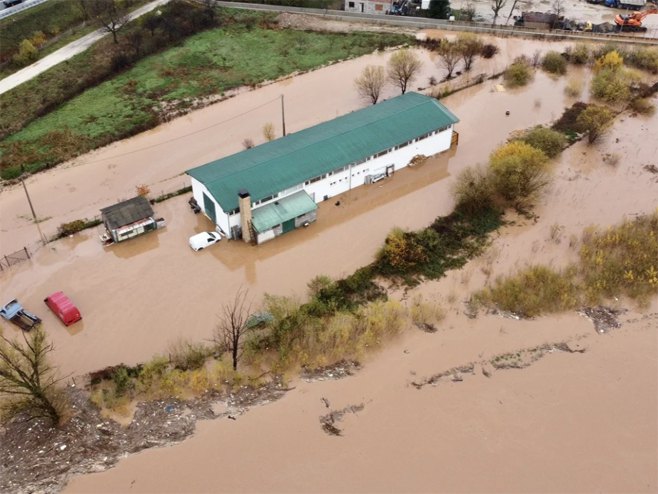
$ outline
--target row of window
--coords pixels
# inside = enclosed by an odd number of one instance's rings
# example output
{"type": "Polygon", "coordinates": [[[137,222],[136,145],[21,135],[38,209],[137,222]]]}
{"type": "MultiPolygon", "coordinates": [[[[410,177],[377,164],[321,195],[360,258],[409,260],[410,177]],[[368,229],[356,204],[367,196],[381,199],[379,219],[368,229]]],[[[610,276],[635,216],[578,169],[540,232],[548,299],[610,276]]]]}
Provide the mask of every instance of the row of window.
{"type": "MultiPolygon", "coordinates": [[[[322,175],[314,177],[304,182],[305,187],[306,186],[347,170],[352,167],[357,166],[369,160],[375,159],[394,151],[402,148],[436,134],[446,130],[450,127],[448,125],[437,130],[432,131],[411,140],[407,141],[392,148],[384,150],[374,155],[365,158],[322,175]]],[[[258,200],[253,203],[254,207],[268,202],[281,196],[285,197],[291,193],[303,188],[304,187],[300,184],[284,191],[258,200]]],[[[237,214],[239,210],[235,209],[229,212],[229,215],[237,214]]],[[[334,185],[344,179],[340,179],[329,184],[334,185]]],[[[357,171],[357,176],[362,171],[357,171]]]]}

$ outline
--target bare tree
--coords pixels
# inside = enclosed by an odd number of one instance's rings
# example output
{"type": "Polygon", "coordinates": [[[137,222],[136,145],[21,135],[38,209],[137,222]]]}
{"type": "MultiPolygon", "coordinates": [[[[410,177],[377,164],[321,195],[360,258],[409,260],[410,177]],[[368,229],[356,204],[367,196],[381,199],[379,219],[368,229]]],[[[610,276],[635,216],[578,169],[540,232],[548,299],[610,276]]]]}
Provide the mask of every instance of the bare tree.
{"type": "Polygon", "coordinates": [[[45,332],[40,328],[35,328],[27,335],[23,333],[23,342],[8,338],[0,334],[0,395],[9,398],[9,403],[13,409],[27,410],[35,418],[47,418],[54,424],[60,423],[65,406],[62,395],[57,388],[57,384],[64,378],[58,378],[55,369],[48,363],[48,356],[54,349],[53,345],[46,340],[45,332]]]}
{"type": "Polygon", "coordinates": [[[460,34],[457,40],[458,49],[461,57],[464,63],[464,70],[469,72],[475,59],[482,52],[483,44],[481,40],[471,33],[460,34]]]}
{"type": "Polygon", "coordinates": [[[553,0],[552,5],[552,9],[558,18],[558,19],[564,15],[565,9],[565,4],[564,0],[553,0]]]}
{"type": "Polygon", "coordinates": [[[371,101],[373,105],[377,103],[382,89],[386,82],[385,72],[382,66],[369,65],[365,67],[362,73],[355,81],[355,85],[360,96],[371,101]]]}
{"type": "Polygon", "coordinates": [[[274,125],[270,122],[269,122],[264,125],[262,130],[263,134],[263,135],[267,141],[271,141],[275,139],[276,135],[275,134],[275,130],[274,125]]]}
{"type": "Polygon", "coordinates": [[[518,3],[523,0],[513,0],[513,3],[508,15],[505,23],[506,25],[508,24],[511,17],[512,17],[513,13],[516,8],[518,3]]]}
{"type": "Polygon", "coordinates": [[[403,49],[394,53],[390,58],[388,64],[388,79],[394,84],[400,87],[402,94],[405,94],[409,83],[411,83],[422,66],[422,63],[415,53],[407,49],[403,49]]]}
{"type": "Polygon", "coordinates": [[[458,63],[461,58],[461,54],[456,42],[451,42],[445,39],[442,39],[436,50],[440,58],[441,65],[448,71],[446,79],[450,79],[458,63]]]}
{"type": "Polygon", "coordinates": [[[243,340],[245,336],[251,329],[248,324],[252,313],[251,303],[248,299],[248,291],[244,289],[240,288],[236,293],[233,301],[225,304],[219,316],[219,321],[217,325],[212,339],[217,347],[231,354],[233,370],[236,370],[243,351],[243,340]]]}
{"type": "Polygon", "coordinates": [[[496,20],[499,15],[499,13],[507,3],[507,0],[491,0],[491,8],[494,14],[492,25],[496,25],[496,20]]]}
{"type": "Polygon", "coordinates": [[[88,10],[93,18],[103,27],[105,31],[112,34],[114,43],[118,45],[117,33],[128,23],[129,19],[128,15],[132,2],[124,0],[87,0],[88,10]]]}

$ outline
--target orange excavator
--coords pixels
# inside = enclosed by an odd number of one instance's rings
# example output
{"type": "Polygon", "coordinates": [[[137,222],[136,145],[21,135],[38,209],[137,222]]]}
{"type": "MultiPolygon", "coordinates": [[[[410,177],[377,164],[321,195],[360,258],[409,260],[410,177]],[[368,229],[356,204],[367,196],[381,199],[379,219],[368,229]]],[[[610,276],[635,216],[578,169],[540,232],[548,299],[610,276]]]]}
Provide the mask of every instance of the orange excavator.
{"type": "Polygon", "coordinates": [[[642,11],[627,15],[618,14],[615,18],[615,23],[620,31],[633,32],[644,32],[648,29],[642,25],[642,21],[649,15],[654,14],[658,14],[658,8],[652,5],[652,8],[642,11]]]}

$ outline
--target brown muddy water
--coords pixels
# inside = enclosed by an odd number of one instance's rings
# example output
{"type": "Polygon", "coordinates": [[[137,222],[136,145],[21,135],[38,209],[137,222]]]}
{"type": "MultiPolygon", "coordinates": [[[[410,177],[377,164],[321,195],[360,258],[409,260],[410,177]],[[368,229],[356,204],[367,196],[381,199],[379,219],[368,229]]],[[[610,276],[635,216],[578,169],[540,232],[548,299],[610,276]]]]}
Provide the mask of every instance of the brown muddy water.
{"type": "MultiPolygon", "coordinates": [[[[460,145],[455,153],[447,153],[417,169],[404,170],[390,181],[351,192],[337,209],[332,202],[322,205],[317,224],[258,247],[227,241],[205,252],[193,253],[187,245],[187,238],[195,232],[210,229],[210,223],[202,217],[192,215],[183,197],[156,205],[156,212],[167,220],[167,229],[104,250],[98,243],[95,231],[50,244],[38,252],[34,259],[2,274],[1,299],[19,298],[27,308],[40,314],[57,347],[57,359],[65,373],[83,373],[122,361],[131,364],[148,359],[155,353],[166,352],[167,346],[180,336],[198,340],[210,338],[219,308],[240,286],[248,288],[257,301],[265,293],[305,295],[305,284],[318,273],[338,277],[370,262],[391,227],[416,228],[429,224],[437,215],[448,213],[453,205],[450,193],[451,180],[440,180],[468,165],[485,161],[490,151],[512,131],[555,119],[568,103],[563,91],[566,78],[554,80],[538,72],[532,85],[524,89],[504,92],[493,92],[494,80],[448,97],[446,103],[460,118],[460,145]],[[69,332],[44,308],[42,300],[50,292],[62,289],[81,307],[84,322],[69,332]]],[[[56,194],[42,195],[50,178],[56,185],[58,174],[92,180],[89,169],[106,166],[100,161],[57,169],[32,179],[33,202],[48,201],[56,194]]],[[[327,74],[343,76],[344,64],[358,73],[357,62],[370,63],[374,57],[365,58],[323,69],[327,74]]],[[[136,183],[154,183],[145,179],[147,167],[160,171],[150,160],[140,178],[127,185],[123,197],[116,183],[116,199],[127,196],[136,183]]],[[[308,82],[310,93],[321,80],[316,72],[298,78],[308,82]]],[[[111,146],[118,154],[123,144],[130,150],[137,138],[111,146]]],[[[10,201],[24,199],[14,190],[4,191],[10,201]]],[[[198,113],[235,104],[238,97],[198,113]]],[[[171,131],[171,123],[145,137],[171,131]]],[[[80,198],[94,196],[91,182],[80,198]]],[[[163,149],[141,151],[167,157],[163,149]]],[[[253,99],[261,91],[273,91],[271,86],[246,95],[253,99]]],[[[122,174],[136,167],[123,163],[122,174]]],[[[56,201],[58,207],[65,210],[64,201],[56,201]]],[[[296,78],[285,90],[299,84],[296,78]]],[[[201,148],[206,139],[197,135],[201,148]]],[[[181,118],[187,122],[196,115],[181,118]]],[[[348,102],[354,95],[344,94],[348,102]]]]}
{"type": "MultiPolygon", "coordinates": [[[[570,256],[568,236],[590,222],[606,224],[657,207],[656,176],[641,168],[657,156],[651,129],[658,128],[658,117],[625,117],[597,147],[573,146],[555,165],[556,180],[538,207],[538,222],[510,224],[487,253],[461,271],[417,289],[430,300],[443,302],[449,314],[438,334],[411,332],[368,361],[363,371],[348,380],[301,383],[281,401],[251,410],[236,421],[202,422],[194,438],[177,446],[131,456],[109,472],[73,479],[69,492],[401,492],[617,491],[650,492],[657,490],[657,369],[656,318],[633,315],[618,332],[600,337],[582,316],[568,315],[532,321],[515,321],[489,315],[470,320],[464,317],[462,301],[491,276],[538,258],[557,263],[570,256]],[[583,354],[550,354],[526,370],[497,372],[491,380],[479,374],[458,382],[415,390],[411,381],[501,353],[564,340],[582,340],[589,350],[583,354]],[[363,410],[342,418],[343,437],[326,436],[318,419],[328,411],[321,398],[327,398],[332,411],[364,404],[363,410]],[[615,168],[603,164],[601,156],[614,150],[622,156],[615,168]],[[549,235],[554,222],[565,227],[559,244],[549,235]]],[[[47,245],[30,261],[0,274],[2,300],[17,297],[41,317],[56,346],[55,360],[64,373],[79,374],[121,362],[131,364],[149,359],[181,336],[198,341],[210,338],[220,306],[242,286],[258,301],[265,292],[303,297],[307,281],[319,273],[339,277],[370,261],[391,227],[419,228],[452,209],[450,189],[454,176],[465,166],[485,162],[491,150],[513,131],[556,119],[572,101],[563,94],[567,78],[554,79],[538,72],[529,87],[498,93],[492,80],[446,98],[445,103],[459,118],[460,147],[385,181],[346,193],[338,207],[331,201],[321,205],[317,223],[258,247],[227,241],[197,254],[187,247],[188,236],[211,227],[207,219],[191,214],[184,196],[156,205],[156,211],[168,221],[165,229],[114,247],[101,248],[93,231],[47,245]],[[59,288],[67,292],[83,310],[83,322],[67,331],[45,307],[41,299],[59,288]]],[[[244,137],[258,138],[264,121],[277,121],[276,107],[212,129],[213,141],[201,129],[285,92],[291,129],[298,129],[360,107],[360,101],[344,86],[368,63],[383,63],[387,55],[371,55],[241,95],[85,157],[30,181],[36,203],[51,204],[54,226],[69,218],[95,215],[98,208],[133,194],[135,184],[147,182],[155,193],[183,186],[182,170],[240,149],[244,137]],[[196,131],[189,144],[178,141],[148,149],[150,145],[196,131]],[[55,201],[49,190],[74,190],[55,201]]],[[[2,191],[2,245],[35,226],[20,219],[20,190],[2,191]]],[[[513,42],[508,48],[518,54],[555,46],[513,42]]],[[[427,59],[421,86],[441,71],[427,59]]],[[[656,302],[646,313],[658,313],[656,302]]],[[[571,75],[588,79],[581,71],[571,75]]]]}

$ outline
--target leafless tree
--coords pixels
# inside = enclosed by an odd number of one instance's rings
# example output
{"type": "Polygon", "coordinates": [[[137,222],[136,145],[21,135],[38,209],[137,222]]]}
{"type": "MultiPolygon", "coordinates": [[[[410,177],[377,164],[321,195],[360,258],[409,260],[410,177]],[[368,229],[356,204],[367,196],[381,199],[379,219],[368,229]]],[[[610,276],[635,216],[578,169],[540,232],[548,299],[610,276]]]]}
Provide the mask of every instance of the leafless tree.
{"type": "Polygon", "coordinates": [[[380,93],[386,82],[386,78],[384,68],[381,66],[370,65],[365,67],[362,73],[355,81],[355,85],[360,96],[371,101],[373,105],[376,104],[379,99],[380,93]]]}
{"type": "Polygon", "coordinates": [[[394,84],[400,87],[402,94],[405,94],[409,83],[411,83],[422,66],[422,63],[415,53],[407,49],[403,49],[394,53],[390,58],[388,64],[388,79],[394,84]]]}
{"type": "Polygon", "coordinates": [[[263,126],[262,132],[263,130],[263,135],[267,141],[271,141],[275,139],[275,136],[276,138],[274,123],[273,125],[270,121],[263,126]]]}
{"type": "Polygon", "coordinates": [[[234,299],[223,306],[219,318],[213,337],[213,341],[218,348],[231,354],[233,370],[237,370],[238,363],[242,355],[244,338],[251,328],[248,326],[249,320],[252,315],[252,307],[251,302],[248,298],[248,291],[241,288],[236,293],[234,299]]]}
{"type": "Polygon", "coordinates": [[[562,16],[564,15],[565,9],[565,4],[564,0],[553,0],[552,4],[552,8],[553,12],[557,15],[558,19],[562,16]]]}
{"type": "Polygon", "coordinates": [[[461,57],[460,51],[456,42],[451,42],[445,39],[442,39],[436,50],[440,58],[440,63],[448,72],[446,78],[450,79],[461,57]]]}
{"type": "Polygon", "coordinates": [[[506,20],[505,24],[507,25],[514,12],[515,8],[516,10],[517,4],[522,0],[513,0],[513,3],[506,20]]]}
{"type": "Polygon", "coordinates": [[[92,18],[94,19],[103,27],[105,31],[112,34],[114,43],[118,45],[117,33],[129,22],[128,14],[133,2],[126,0],[86,0],[87,8],[92,18]]]}
{"type": "Polygon", "coordinates": [[[461,57],[464,63],[464,70],[469,72],[475,59],[482,52],[483,44],[481,40],[471,33],[464,33],[459,36],[457,40],[458,49],[461,57]]]}
{"type": "Polygon", "coordinates": [[[491,8],[494,14],[492,25],[496,25],[496,20],[499,15],[499,13],[507,3],[507,0],[491,0],[491,8]]]}
{"type": "Polygon", "coordinates": [[[60,423],[65,406],[61,392],[57,389],[57,385],[63,378],[57,377],[57,371],[48,363],[48,357],[55,347],[47,341],[45,333],[41,328],[35,328],[27,335],[23,332],[23,342],[0,335],[0,395],[9,399],[7,404],[15,410],[27,410],[33,418],[47,418],[54,424],[60,423]]]}

